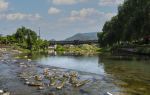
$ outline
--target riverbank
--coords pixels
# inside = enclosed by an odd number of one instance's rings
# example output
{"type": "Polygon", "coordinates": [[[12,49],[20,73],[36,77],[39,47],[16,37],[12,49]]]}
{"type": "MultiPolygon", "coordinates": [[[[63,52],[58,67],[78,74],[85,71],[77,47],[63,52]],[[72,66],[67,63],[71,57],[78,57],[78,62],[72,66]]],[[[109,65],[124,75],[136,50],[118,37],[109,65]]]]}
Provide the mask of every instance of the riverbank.
{"type": "Polygon", "coordinates": [[[141,55],[145,55],[150,56],[150,45],[148,44],[146,45],[129,45],[125,46],[121,45],[112,47],[111,50],[112,54],[120,54],[118,53],[123,54],[125,55],[126,54],[130,54],[141,55]]]}
{"type": "Polygon", "coordinates": [[[95,55],[96,55],[100,53],[99,51],[100,47],[99,49],[98,45],[94,44],[88,45],[89,44],[84,44],[82,45],[63,45],[65,46],[58,45],[55,50],[57,52],[59,53],[57,54],[71,55],[83,55],[87,56],[85,55],[89,56],[92,55],[90,56],[95,55]]]}

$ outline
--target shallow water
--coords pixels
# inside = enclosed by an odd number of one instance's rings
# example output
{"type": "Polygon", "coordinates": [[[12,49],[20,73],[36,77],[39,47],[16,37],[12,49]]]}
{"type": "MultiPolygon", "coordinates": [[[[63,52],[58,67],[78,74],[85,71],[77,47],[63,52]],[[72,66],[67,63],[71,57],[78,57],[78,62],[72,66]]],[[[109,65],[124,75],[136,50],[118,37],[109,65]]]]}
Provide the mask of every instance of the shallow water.
{"type": "Polygon", "coordinates": [[[114,95],[150,95],[150,90],[149,92],[150,84],[150,60],[141,60],[134,58],[131,60],[126,60],[122,57],[117,58],[113,59],[114,57],[111,58],[107,56],[64,56],[36,55],[36,58],[33,54],[29,56],[34,60],[30,62],[24,59],[16,59],[11,56],[11,54],[7,54],[9,55],[4,55],[4,56],[0,61],[0,89],[6,89],[11,92],[12,92],[12,95],[108,95],[105,93],[109,92],[113,94],[114,95]],[[87,79],[91,81],[90,82],[81,87],[77,88],[75,88],[69,85],[65,85],[65,86],[62,90],[58,90],[53,87],[49,87],[43,90],[37,90],[37,88],[31,87],[28,86],[23,83],[26,82],[18,77],[17,78],[19,72],[25,72],[37,74],[41,74],[44,68],[51,68],[51,73],[54,70],[58,71],[59,73],[62,72],[78,71],[79,75],[79,80],[83,80],[87,79]],[[34,64],[35,66],[31,68],[25,68],[19,67],[18,63],[19,63],[22,62],[28,64],[34,64]]]}
{"type": "Polygon", "coordinates": [[[104,73],[104,69],[103,64],[99,64],[98,59],[98,57],[96,56],[91,57],[83,56],[51,56],[47,57],[44,57],[36,60],[41,64],[43,65],[47,65],[57,67],[69,69],[72,69],[78,71],[82,71],[92,73],[104,75],[105,71],[104,73]]]}
{"type": "MultiPolygon", "coordinates": [[[[116,93],[113,95],[150,95],[150,90],[149,92],[150,84],[150,60],[140,60],[135,58],[128,60],[123,58],[118,60],[111,58],[110,59],[97,56],[74,56],[47,56],[49,57],[44,57],[36,60],[41,64],[52,66],[69,69],[73,69],[73,70],[86,72],[100,75],[105,77],[102,78],[101,81],[106,81],[107,83],[114,84],[117,88],[118,91],[114,91],[111,93],[116,93]]],[[[116,90],[115,88],[114,90],[116,90]]]]}

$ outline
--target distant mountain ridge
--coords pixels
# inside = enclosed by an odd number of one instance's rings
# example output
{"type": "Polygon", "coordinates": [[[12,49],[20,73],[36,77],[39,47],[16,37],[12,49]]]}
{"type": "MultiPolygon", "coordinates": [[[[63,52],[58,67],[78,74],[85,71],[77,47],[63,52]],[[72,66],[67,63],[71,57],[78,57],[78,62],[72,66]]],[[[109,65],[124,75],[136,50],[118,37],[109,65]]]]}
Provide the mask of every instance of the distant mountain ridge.
{"type": "Polygon", "coordinates": [[[80,33],[73,35],[73,36],[66,39],[64,40],[67,41],[71,41],[78,40],[82,41],[89,40],[98,40],[97,33],[98,32],[92,32],[88,33],[80,33]]]}

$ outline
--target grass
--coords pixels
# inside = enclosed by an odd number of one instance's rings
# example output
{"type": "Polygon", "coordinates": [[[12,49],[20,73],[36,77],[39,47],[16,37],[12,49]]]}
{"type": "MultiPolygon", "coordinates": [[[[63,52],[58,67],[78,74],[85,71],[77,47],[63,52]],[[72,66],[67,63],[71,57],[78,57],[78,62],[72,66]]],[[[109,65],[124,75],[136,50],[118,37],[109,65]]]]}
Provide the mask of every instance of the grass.
{"type": "Polygon", "coordinates": [[[79,54],[83,55],[86,54],[95,54],[99,52],[100,48],[98,48],[98,46],[93,44],[93,45],[84,44],[82,45],[68,45],[62,46],[58,45],[58,48],[57,46],[56,51],[61,52],[59,51],[63,52],[67,52],[79,54]]]}

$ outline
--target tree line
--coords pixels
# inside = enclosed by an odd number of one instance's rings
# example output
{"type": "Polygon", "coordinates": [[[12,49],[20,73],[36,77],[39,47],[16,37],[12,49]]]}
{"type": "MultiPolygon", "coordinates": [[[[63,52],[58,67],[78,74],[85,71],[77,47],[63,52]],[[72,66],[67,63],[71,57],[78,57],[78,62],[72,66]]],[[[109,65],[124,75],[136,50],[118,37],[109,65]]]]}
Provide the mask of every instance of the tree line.
{"type": "Polygon", "coordinates": [[[30,50],[38,50],[43,49],[43,50],[47,49],[49,45],[49,41],[40,39],[40,38],[36,33],[36,32],[23,26],[23,27],[17,29],[16,33],[15,33],[11,35],[4,36],[0,36],[0,44],[11,45],[16,45],[22,48],[30,50]]]}
{"type": "Polygon", "coordinates": [[[111,46],[115,44],[118,44],[122,42],[129,42],[138,41],[149,35],[150,35],[150,0],[125,0],[123,4],[118,7],[118,14],[111,19],[111,20],[106,22],[103,27],[102,32],[99,32],[98,35],[100,45],[104,47],[107,46],[111,46]]]}

